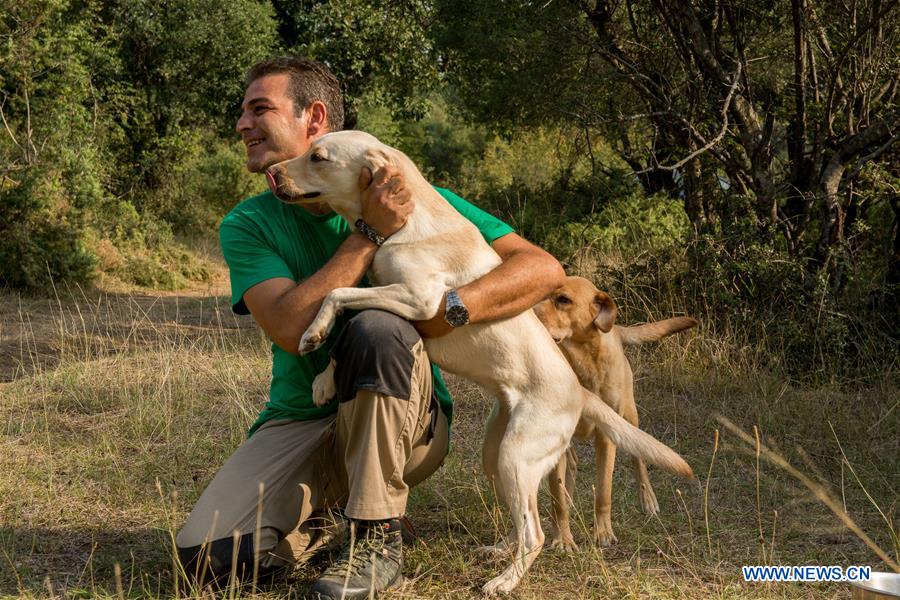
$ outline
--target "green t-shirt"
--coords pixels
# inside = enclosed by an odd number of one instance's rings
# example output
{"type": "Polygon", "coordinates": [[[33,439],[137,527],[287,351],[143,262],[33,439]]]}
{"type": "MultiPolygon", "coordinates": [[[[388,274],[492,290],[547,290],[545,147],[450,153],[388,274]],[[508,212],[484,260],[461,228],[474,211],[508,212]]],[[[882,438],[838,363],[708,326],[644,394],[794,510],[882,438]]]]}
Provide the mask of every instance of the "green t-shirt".
{"type": "MultiPolygon", "coordinates": [[[[221,223],[219,230],[221,246],[230,272],[233,311],[239,314],[250,314],[242,298],[248,289],[265,280],[284,277],[300,282],[314,274],[330,259],[353,229],[337,214],[315,215],[299,206],[280,202],[270,191],[245,200],[231,210],[221,223]]],[[[333,402],[317,408],[312,401],[311,387],[315,376],[326,368],[330,349],[338,333],[343,327],[346,317],[339,317],[326,344],[314,352],[303,356],[289,354],[273,343],[273,365],[269,400],[249,431],[249,436],[262,424],[271,419],[313,420],[336,412],[337,404],[333,402]]],[[[477,226],[488,244],[514,230],[508,225],[445,189],[434,188],[459,212],[477,226]]],[[[435,394],[448,419],[452,416],[452,400],[437,368],[433,364],[435,394]]]]}

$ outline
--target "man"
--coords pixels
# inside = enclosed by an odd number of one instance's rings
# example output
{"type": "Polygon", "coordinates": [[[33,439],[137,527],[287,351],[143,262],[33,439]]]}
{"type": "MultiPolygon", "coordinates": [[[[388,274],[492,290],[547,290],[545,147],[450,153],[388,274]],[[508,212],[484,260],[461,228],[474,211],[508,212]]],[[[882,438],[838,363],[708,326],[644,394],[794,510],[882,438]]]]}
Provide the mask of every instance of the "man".
{"type": "MultiPolygon", "coordinates": [[[[435,318],[412,324],[383,311],[366,311],[339,323],[325,347],[307,356],[296,356],[299,339],[315,316],[324,297],[334,288],[360,285],[383,238],[402,228],[414,206],[398,170],[387,169],[372,173],[364,169],[358,181],[363,192],[363,226],[357,231],[324,206],[303,207],[282,203],[270,192],[243,201],[221,223],[220,236],[231,279],[233,311],[251,315],[274,342],[270,398],[249,434],[205,490],[176,540],[185,573],[199,579],[225,577],[233,570],[247,578],[255,571],[261,578],[286,567],[311,546],[308,521],[313,512],[329,506],[341,506],[357,542],[313,584],[313,595],[322,598],[364,598],[401,582],[402,550],[400,527],[409,489],[438,469],[448,449],[451,401],[438,372],[427,361],[420,336],[439,336],[468,323],[508,317],[528,309],[562,283],[563,271],[556,259],[514,234],[510,227],[443,189],[439,192],[478,227],[504,261],[484,277],[448,294],[435,318]],[[314,407],[310,384],[332,356],[336,362],[337,397],[325,407],[314,407]],[[446,304],[465,307],[446,318],[446,304]]],[[[251,67],[237,128],[246,146],[248,170],[258,173],[279,162],[302,155],[316,137],[343,128],[343,103],[338,82],[323,64],[300,58],[277,58],[251,67]]]]}

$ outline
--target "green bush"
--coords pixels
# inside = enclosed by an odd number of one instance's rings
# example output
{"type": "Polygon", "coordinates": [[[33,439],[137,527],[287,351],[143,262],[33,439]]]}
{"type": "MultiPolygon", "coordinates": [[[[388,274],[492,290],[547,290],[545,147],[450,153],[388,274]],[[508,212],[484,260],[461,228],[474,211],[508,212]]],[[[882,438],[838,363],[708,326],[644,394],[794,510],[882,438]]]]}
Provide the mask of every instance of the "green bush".
{"type": "Polygon", "coordinates": [[[187,235],[208,234],[214,231],[219,220],[241,199],[265,190],[264,178],[247,172],[245,167],[246,157],[243,145],[239,142],[225,142],[208,132],[189,130],[164,141],[170,146],[167,152],[178,156],[177,160],[159,161],[154,178],[158,183],[157,187],[147,191],[142,201],[143,211],[170,225],[174,232],[187,235]]]}
{"type": "Polygon", "coordinates": [[[92,277],[96,261],[86,244],[80,215],[70,204],[71,198],[66,195],[60,182],[49,181],[43,177],[49,174],[33,168],[15,187],[0,194],[0,230],[4,231],[0,239],[0,285],[31,290],[50,290],[54,281],[66,279],[86,281],[92,277]]]}
{"type": "Polygon", "coordinates": [[[145,0],[88,1],[40,0],[9,5],[0,21],[0,106],[4,121],[0,136],[0,284],[23,288],[46,289],[53,280],[89,281],[99,266],[134,274],[131,281],[163,281],[175,264],[176,278],[162,285],[178,285],[178,278],[206,276],[194,266],[180,268],[184,258],[168,256],[173,231],[211,234],[215,223],[231,202],[254,187],[245,176],[239,150],[233,145],[233,111],[241,94],[243,69],[272,52],[277,38],[271,5],[253,0],[222,3],[198,0],[162,4],[145,0]]]}
{"type": "MultiPolygon", "coordinates": [[[[546,131],[529,136],[490,142],[482,159],[463,168],[469,179],[461,182],[462,193],[514,226],[517,232],[559,257],[570,273],[587,276],[617,299],[625,322],[643,322],[685,313],[700,318],[704,328],[730,339],[732,350],[799,379],[838,379],[890,368],[895,354],[897,324],[890,322],[883,298],[888,297],[878,265],[884,265],[883,249],[853,244],[854,237],[829,260],[846,261],[847,286],[836,294],[831,280],[790,254],[777,238],[762,238],[751,220],[737,215],[751,209],[732,196],[716,200],[730,203],[735,219],[715,225],[702,235],[696,235],[687,218],[681,200],[662,194],[648,196],[616,161],[605,162],[597,176],[578,161],[568,170],[546,131]]],[[[876,225],[888,221],[875,210],[870,217],[876,225]]],[[[871,227],[864,219],[855,227],[871,227]]]]}
{"type": "Polygon", "coordinates": [[[173,244],[158,248],[152,252],[133,250],[124,252],[124,262],[114,272],[121,280],[141,286],[157,289],[174,290],[181,289],[189,281],[209,281],[211,273],[209,267],[191,253],[173,244]]]}

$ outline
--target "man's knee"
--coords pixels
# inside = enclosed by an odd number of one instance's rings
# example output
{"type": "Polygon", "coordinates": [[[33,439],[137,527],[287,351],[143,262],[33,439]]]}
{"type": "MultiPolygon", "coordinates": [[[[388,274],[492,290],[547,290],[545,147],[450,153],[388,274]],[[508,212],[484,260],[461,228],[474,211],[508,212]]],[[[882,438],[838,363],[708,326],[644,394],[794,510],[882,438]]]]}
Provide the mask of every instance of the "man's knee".
{"type": "Polygon", "coordinates": [[[392,313],[381,310],[372,309],[361,312],[348,321],[341,336],[346,338],[345,343],[364,347],[368,346],[374,349],[407,350],[413,346],[421,337],[410,322],[392,313]]]}
{"type": "Polygon", "coordinates": [[[236,569],[238,578],[245,578],[248,567],[252,568],[253,555],[252,534],[246,534],[238,538],[237,549],[232,538],[226,538],[215,540],[209,543],[187,546],[177,545],[178,558],[185,576],[190,580],[201,584],[206,583],[218,583],[229,576],[232,571],[232,564],[236,569]]]}
{"type": "Polygon", "coordinates": [[[411,377],[415,361],[414,348],[422,340],[411,323],[391,313],[379,310],[367,310],[357,315],[348,322],[337,339],[331,353],[336,365],[335,379],[338,400],[342,402],[352,400],[360,390],[373,391],[390,396],[409,400],[411,392],[411,377]]]}
{"type": "Polygon", "coordinates": [[[223,538],[194,545],[185,536],[179,535],[176,544],[178,558],[186,578],[193,582],[200,584],[208,583],[218,585],[234,574],[238,581],[246,581],[252,576],[254,567],[259,582],[284,572],[286,562],[282,560],[272,560],[268,552],[275,547],[269,538],[277,540],[278,532],[263,527],[259,535],[253,532],[234,537],[223,538]],[[260,543],[260,549],[254,549],[254,542],[258,536],[260,543]],[[258,564],[254,565],[254,560],[259,560],[258,564]]]}

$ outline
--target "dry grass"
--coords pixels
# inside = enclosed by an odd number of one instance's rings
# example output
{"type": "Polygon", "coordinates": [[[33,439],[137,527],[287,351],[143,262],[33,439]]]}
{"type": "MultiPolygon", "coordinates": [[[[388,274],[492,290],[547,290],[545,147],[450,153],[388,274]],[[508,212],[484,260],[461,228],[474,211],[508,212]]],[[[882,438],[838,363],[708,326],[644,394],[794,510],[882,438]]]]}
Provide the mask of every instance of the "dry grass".
{"type": "MultiPolygon", "coordinates": [[[[220,285],[179,295],[118,290],[116,294],[67,290],[45,299],[0,296],[0,468],[0,595],[27,597],[170,597],[174,595],[169,537],[220,464],[240,441],[265,397],[269,367],[267,344],[249,320],[233,318],[220,285]]],[[[591,451],[583,447],[574,523],[581,550],[569,556],[546,550],[514,596],[528,598],[849,598],[846,585],[745,584],[740,577],[741,564],[860,564],[884,571],[881,561],[796,479],[763,460],[729,431],[722,431],[713,463],[713,441],[721,413],[749,432],[756,426],[764,443],[826,487],[863,531],[896,560],[900,441],[897,374],[885,374],[864,390],[833,385],[805,389],[737,360],[728,339],[701,332],[632,354],[643,427],[682,453],[702,479],[695,485],[656,471],[651,473],[663,514],[648,520],[639,510],[634,483],[624,464],[616,468],[613,517],[620,544],[604,551],[590,545],[591,451]]],[[[406,554],[407,585],[387,597],[475,598],[484,582],[502,567],[473,553],[475,546],[493,541],[508,524],[479,472],[479,435],[491,402],[466,382],[451,380],[457,400],[452,453],[441,471],[413,492],[409,513],[421,538],[406,554]]],[[[315,569],[303,569],[290,582],[260,593],[261,597],[300,597],[315,569]]]]}

